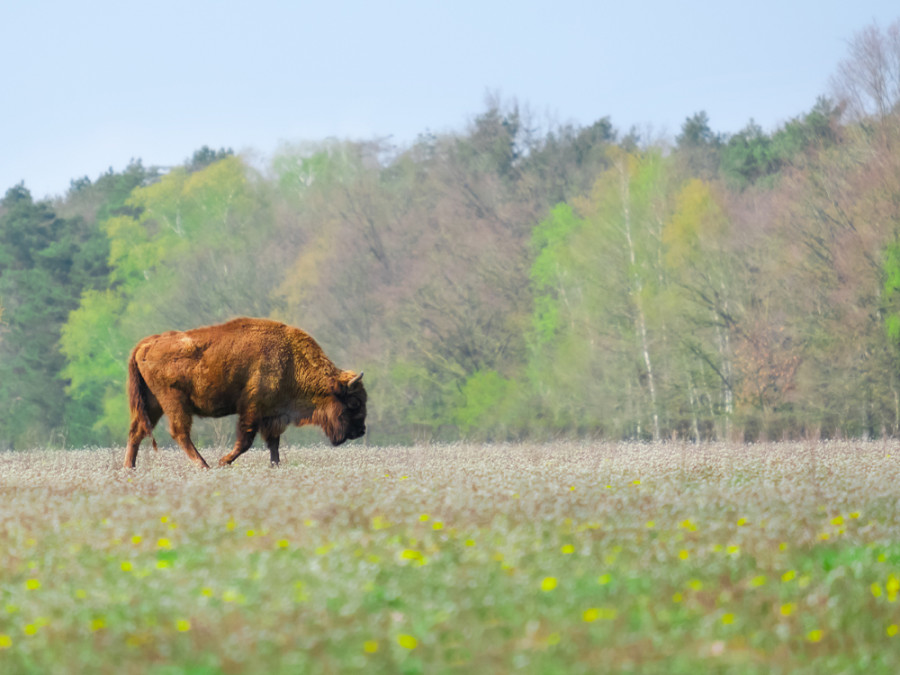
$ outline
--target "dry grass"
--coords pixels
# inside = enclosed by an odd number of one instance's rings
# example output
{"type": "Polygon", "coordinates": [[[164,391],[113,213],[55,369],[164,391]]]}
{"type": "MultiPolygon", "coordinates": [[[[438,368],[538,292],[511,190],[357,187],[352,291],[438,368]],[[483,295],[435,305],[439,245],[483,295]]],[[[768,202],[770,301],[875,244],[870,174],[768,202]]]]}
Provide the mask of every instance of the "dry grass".
{"type": "MultiPolygon", "coordinates": [[[[122,450],[0,453],[0,669],[4,672],[216,673],[325,672],[722,672],[757,673],[900,672],[900,445],[844,442],[739,446],[581,444],[364,448],[287,448],[280,469],[269,469],[265,451],[252,451],[229,469],[197,472],[180,451],[141,452],[137,471],[121,470],[122,450]]],[[[208,461],[225,452],[205,451],[208,461]]]]}

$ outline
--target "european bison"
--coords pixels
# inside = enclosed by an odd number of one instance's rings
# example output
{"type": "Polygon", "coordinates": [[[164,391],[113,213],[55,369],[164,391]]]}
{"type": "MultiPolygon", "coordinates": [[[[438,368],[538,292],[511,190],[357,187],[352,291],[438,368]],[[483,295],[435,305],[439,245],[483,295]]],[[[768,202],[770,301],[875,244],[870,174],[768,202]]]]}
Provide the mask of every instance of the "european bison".
{"type": "Polygon", "coordinates": [[[337,369],[309,333],[277,322],[263,319],[239,318],[220,325],[197,328],[183,332],[172,331],[143,338],[132,351],[128,369],[128,393],[131,416],[125,468],[134,468],[139,445],[146,435],[156,447],[151,431],[163,414],[168,416],[171,434],[199,467],[209,468],[190,438],[193,415],[216,417],[238,414],[237,439],[232,451],[218,462],[220,466],[230,464],[250,447],[258,431],[267,444],[273,466],[279,464],[279,438],[290,424],[320,426],[334,446],[364,435],[367,395],[362,382],[362,373],[337,369]]]}

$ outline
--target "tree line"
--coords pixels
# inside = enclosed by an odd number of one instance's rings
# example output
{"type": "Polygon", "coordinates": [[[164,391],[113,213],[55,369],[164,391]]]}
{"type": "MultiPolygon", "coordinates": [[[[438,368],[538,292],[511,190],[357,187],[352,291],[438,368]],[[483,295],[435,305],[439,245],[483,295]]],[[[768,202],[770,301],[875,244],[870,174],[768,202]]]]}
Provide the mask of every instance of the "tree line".
{"type": "MultiPolygon", "coordinates": [[[[900,21],[883,31],[874,25],[855,36],[832,81],[830,96],[769,133],[752,122],[735,135],[715,133],[703,111],[687,119],[672,142],[618,131],[607,117],[589,125],[540,125],[515,103],[492,98],[463,131],[423,135],[403,148],[379,139],[284,145],[263,169],[226,150],[201,149],[182,165],[164,172],[135,161],[123,171],[75,180],[64,196],[36,202],[23,184],[6,190],[0,209],[0,447],[122,445],[128,420],[124,386],[128,351],[142,336],[249,315],[276,318],[310,331],[340,367],[365,370],[370,397],[370,439],[378,444],[466,438],[494,441],[572,437],[711,440],[825,436],[875,436],[900,434],[900,21]]],[[[219,443],[232,433],[230,421],[205,423],[199,434],[219,443]]]]}

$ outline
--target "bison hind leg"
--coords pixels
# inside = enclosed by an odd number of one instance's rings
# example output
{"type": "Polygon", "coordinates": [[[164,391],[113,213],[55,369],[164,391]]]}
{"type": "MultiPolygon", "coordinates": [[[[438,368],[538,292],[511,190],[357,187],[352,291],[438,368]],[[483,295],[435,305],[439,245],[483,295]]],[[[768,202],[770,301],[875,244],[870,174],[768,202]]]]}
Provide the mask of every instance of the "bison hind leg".
{"type": "Polygon", "coordinates": [[[147,404],[147,418],[151,427],[148,430],[138,416],[133,414],[130,425],[126,451],[125,468],[135,468],[136,464],[136,459],[139,447],[143,439],[150,434],[154,449],[158,450],[152,436],[152,430],[160,419],[163,413],[161,408],[155,398],[151,395],[148,399],[147,404]]]}
{"type": "Polygon", "coordinates": [[[237,438],[234,447],[230,453],[219,460],[219,466],[225,466],[230,464],[251,447],[258,429],[258,423],[250,419],[243,417],[239,417],[237,428],[237,438]]]}

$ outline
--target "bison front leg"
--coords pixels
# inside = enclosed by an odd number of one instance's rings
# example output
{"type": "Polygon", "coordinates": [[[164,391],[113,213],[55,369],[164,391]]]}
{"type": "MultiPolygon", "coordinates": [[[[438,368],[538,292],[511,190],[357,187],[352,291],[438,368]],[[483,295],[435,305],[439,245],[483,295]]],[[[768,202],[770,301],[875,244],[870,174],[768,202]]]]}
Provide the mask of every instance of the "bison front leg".
{"type": "Polygon", "coordinates": [[[242,418],[238,421],[237,434],[237,439],[234,448],[230,453],[219,460],[219,466],[225,466],[230,464],[251,447],[258,429],[258,423],[242,418]]]}
{"type": "Polygon", "coordinates": [[[270,454],[270,460],[271,466],[276,467],[280,464],[279,446],[280,444],[280,436],[276,435],[274,436],[265,437],[266,444],[270,454]]]}

